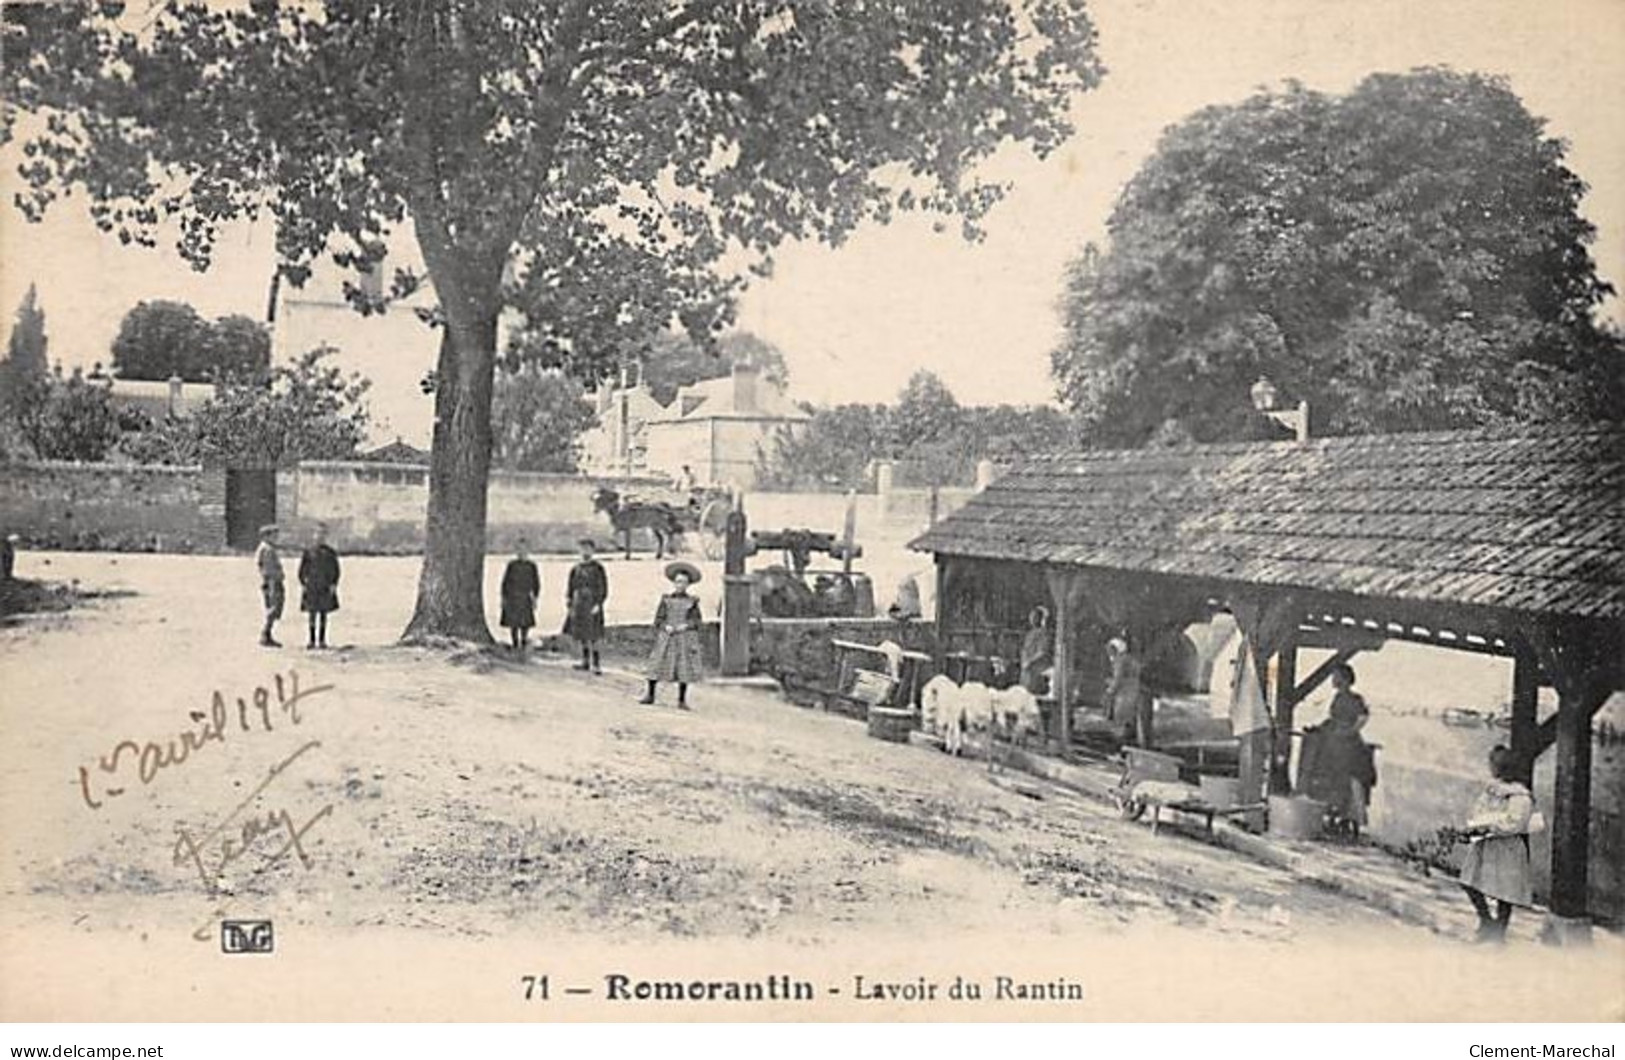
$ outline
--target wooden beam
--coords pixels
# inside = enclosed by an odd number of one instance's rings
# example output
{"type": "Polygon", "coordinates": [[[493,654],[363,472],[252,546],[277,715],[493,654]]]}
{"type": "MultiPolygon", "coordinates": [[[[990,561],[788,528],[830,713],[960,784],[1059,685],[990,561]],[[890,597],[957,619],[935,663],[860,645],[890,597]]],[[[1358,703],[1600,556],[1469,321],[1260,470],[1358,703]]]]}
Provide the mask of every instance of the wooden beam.
{"type": "Polygon", "coordinates": [[[1401,639],[1407,639],[1391,634],[1377,634],[1367,630],[1319,624],[1312,621],[1301,626],[1293,637],[1300,648],[1334,650],[1350,649],[1355,651],[1380,649],[1391,636],[1401,639]]]}
{"type": "Polygon", "coordinates": [[[1330,657],[1317,666],[1303,682],[1291,687],[1289,699],[1281,704],[1289,708],[1294,707],[1325,682],[1338,667],[1346,664],[1363,649],[1356,647],[1347,647],[1337,651],[1330,657]]]}

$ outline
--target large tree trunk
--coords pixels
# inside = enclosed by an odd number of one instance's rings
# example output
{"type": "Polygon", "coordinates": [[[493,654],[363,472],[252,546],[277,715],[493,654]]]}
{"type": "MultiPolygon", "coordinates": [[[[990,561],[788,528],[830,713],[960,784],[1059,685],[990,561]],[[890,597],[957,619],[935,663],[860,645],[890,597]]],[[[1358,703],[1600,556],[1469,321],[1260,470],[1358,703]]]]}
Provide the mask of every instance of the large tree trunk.
{"type": "Polygon", "coordinates": [[[414,614],[403,636],[408,641],[444,636],[486,644],[492,641],[483,605],[484,568],[486,548],[487,488],[492,452],[491,410],[497,315],[487,300],[473,313],[452,312],[448,309],[438,362],[425,550],[414,614]]]}

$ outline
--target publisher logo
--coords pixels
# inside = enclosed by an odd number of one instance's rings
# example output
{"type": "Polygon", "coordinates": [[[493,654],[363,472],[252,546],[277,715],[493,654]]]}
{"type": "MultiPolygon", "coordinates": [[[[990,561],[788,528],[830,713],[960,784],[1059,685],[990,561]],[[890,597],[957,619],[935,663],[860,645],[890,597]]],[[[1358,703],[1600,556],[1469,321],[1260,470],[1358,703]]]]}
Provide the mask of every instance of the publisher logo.
{"type": "Polygon", "coordinates": [[[223,920],[221,924],[221,943],[223,952],[229,954],[253,954],[274,952],[274,938],[271,920],[223,920]]]}

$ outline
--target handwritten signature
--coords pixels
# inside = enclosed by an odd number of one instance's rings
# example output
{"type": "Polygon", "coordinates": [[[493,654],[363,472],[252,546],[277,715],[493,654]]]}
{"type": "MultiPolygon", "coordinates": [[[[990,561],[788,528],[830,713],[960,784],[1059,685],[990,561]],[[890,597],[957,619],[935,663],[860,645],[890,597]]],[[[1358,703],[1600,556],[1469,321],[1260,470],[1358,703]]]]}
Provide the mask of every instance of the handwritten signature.
{"type": "MultiPolygon", "coordinates": [[[[268,836],[281,839],[281,845],[265,854],[264,859],[242,882],[249,883],[293,853],[304,868],[311,869],[313,862],[303,843],[311,828],[334,811],[334,804],[326,804],[300,823],[285,808],[245,815],[247,810],[292,764],[321,743],[312,739],[269,768],[264,778],[219,823],[197,836],[178,824],[172,857],[175,866],[192,865],[211,900],[228,893],[226,870],[256,849],[260,840],[268,836]]],[[[192,933],[197,941],[209,941],[215,921],[225,915],[223,906],[192,933]]]]}
{"type": "Polygon", "coordinates": [[[125,764],[134,762],[136,779],[144,786],[152,783],[164,770],[181,766],[192,754],[215,742],[224,743],[229,732],[274,732],[278,717],[297,727],[302,721],[301,702],[335,687],[330,684],[301,689],[298,672],[290,671],[286,678],[276,674],[271,688],[256,687],[250,697],[237,697],[233,713],[223,692],[214,691],[209,712],[193,711],[189,716],[199,728],[185,731],[165,741],[121,740],[93,766],[79,766],[78,777],[82,798],[89,809],[99,811],[108,799],[124,795],[130,782],[125,764]]]}

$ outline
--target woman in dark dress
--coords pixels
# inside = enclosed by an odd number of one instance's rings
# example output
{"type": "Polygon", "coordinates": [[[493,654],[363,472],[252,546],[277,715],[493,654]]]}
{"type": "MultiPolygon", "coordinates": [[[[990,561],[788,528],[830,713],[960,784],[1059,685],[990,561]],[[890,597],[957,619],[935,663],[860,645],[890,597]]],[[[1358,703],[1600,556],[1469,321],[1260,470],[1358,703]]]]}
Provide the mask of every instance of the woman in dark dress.
{"type": "Polygon", "coordinates": [[[599,646],[604,630],[604,606],[608,593],[607,575],[602,564],[594,558],[594,542],[584,538],[579,543],[581,560],[570,570],[567,586],[567,616],[563,632],[581,642],[582,659],[575,668],[601,674],[599,646]]]}
{"type": "Polygon", "coordinates": [[[1029,616],[1029,629],[1024,636],[1020,653],[1020,685],[1036,695],[1047,694],[1049,690],[1046,670],[1052,664],[1053,648],[1053,635],[1048,626],[1049,609],[1040,605],[1033,608],[1029,616]]]}
{"type": "Polygon", "coordinates": [[[1371,792],[1377,781],[1373,751],[1360,735],[1371,713],[1362,696],[1353,691],[1355,672],[1347,664],[1341,664],[1332,671],[1332,682],[1336,690],[1325,722],[1306,732],[1300,765],[1304,793],[1326,804],[1334,823],[1352,838],[1366,825],[1371,792]]]}
{"type": "Polygon", "coordinates": [[[326,648],[328,615],[339,608],[337,588],[340,578],[340,565],[337,552],[326,543],[327,531],[325,524],[319,524],[316,529],[314,543],[303,551],[298,570],[298,576],[302,589],[301,609],[308,613],[309,631],[307,649],[326,648]]]}
{"type": "Polygon", "coordinates": [[[656,640],[647,669],[648,689],[639,702],[646,705],[654,703],[657,685],[661,681],[675,681],[678,685],[678,708],[688,710],[686,699],[688,685],[700,679],[702,656],[700,633],[702,617],[699,601],[686,590],[701,579],[699,570],[691,564],[678,561],[667,565],[664,571],[674,590],[662,597],[654,617],[656,640]]]}
{"type": "Polygon", "coordinates": [[[525,540],[520,540],[517,545],[515,558],[506,565],[501,587],[501,625],[510,630],[511,646],[517,651],[522,651],[528,646],[528,632],[535,624],[535,606],[541,587],[539,575],[535,565],[527,556],[525,540]]]}

